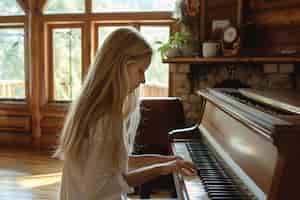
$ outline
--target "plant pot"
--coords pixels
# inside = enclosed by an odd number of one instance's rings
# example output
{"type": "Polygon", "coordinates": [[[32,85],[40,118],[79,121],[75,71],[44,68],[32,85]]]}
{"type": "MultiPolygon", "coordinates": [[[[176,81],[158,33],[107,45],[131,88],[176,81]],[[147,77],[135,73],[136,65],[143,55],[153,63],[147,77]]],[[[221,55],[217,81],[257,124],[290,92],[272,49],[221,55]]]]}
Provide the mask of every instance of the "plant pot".
{"type": "Polygon", "coordinates": [[[176,48],[171,48],[167,50],[166,49],[165,56],[169,58],[181,56],[181,52],[180,49],[176,48]]]}
{"type": "Polygon", "coordinates": [[[189,46],[185,46],[181,47],[181,52],[184,57],[189,57],[193,55],[193,49],[189,46]]]}

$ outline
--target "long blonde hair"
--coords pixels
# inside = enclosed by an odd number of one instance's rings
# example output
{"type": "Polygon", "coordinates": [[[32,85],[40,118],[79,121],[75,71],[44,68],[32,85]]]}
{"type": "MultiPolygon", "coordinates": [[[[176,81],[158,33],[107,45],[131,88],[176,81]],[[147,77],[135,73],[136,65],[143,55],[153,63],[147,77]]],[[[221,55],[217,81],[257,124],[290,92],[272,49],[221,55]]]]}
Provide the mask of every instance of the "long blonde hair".
{"type": "MultiPolygon", "coordinates": [[[[110,34],[104,42],[102,48],[97,53],[87,75],[82,87],[81,93],[77,99],[72,105],[70,109],[63,128],[60,139],[60,144],[54,156],[70,156],[76,158],[76,155],[80,150],[83,141],[89,131],[97,122],[100,118],[107,114],[110,116],[110,129],[108,134],[117,134],[109,136],[113,139],[112,148],[113,146],[112,156],[117,155],[122,138],[121,131],[116,129],[121,127],[124,118],[129,116],[136,108],[137,102],[135,91],[129,93],[130,85],[130,81],[128,75],[126,66],[130,63],[134,62],[138,59],[143,59],[148,56],[152,56],[152,50],[150,46],[137,31],[127,28],[120,28],[110,34]]],[[[137,128],[136,123],[131,122],[133,129],[137,128]]]]}

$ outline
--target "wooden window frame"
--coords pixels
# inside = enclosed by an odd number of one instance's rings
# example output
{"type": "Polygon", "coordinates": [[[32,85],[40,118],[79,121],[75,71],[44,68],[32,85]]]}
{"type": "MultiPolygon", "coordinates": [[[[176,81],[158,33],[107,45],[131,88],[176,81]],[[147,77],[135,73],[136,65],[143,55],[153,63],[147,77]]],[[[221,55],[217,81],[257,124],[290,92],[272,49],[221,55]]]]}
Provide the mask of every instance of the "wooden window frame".
{"type": "MultiPolygon", "coordinates": [[[[8,111],[12,109],[14,110],[15,108],[19,110],[21,109],[24,113],[26,109],[27,110],[29,94],[30,76],[30,71],[28,63],[29,52],[28,51],[28,31],[27,24],[26,12],[24,16],[1,16],[0,19],[0,29],[6,29],[23,28],[24,32],[24,83],[25,95],[24,99],[2,98],[0,100],[0,110],[4,109],[8,111]]],[[[11,111],[15,114],[17,112],[11,111]]]]}
{"type": "MultiPolygon", "coordinates": [[[[82,14],[61,14],[41,15],[41,22],[44,28],[43,31],[43,43],[44,47],[41,49],[44,51],[42,60],[45,66],[43,71],[43,76],[46,80],[42,93],[41,101],[42,111],[44,113],[56,113],[60,110],[66,111],[70,101],[61,102],[59,101],[52,101],[49,95],[49,80],[54,79],[49,76],[50,62],[51,59],[50,54],[52,50],[49,47],[51,35],[49,33],[49,28],[59,25],[66,27],[75,24],[81,24],[83,32],[82,31],[83,50],[82,52],[83,56],[82,65],[83,79],[88,71],[88,69],[97,48],[98,42],[92,40],[96,39],[97,28],[100,24],[105,25],[133,25],[138,26],[138,24],[147,25],[151,25],[155,24],[160,25],[170,25],[171,34],[175,31],[178,26],[173,18],[171,12],[151,12],[129,13],[91,13],[91,0],[86,0],[86,13],[82,14]]],[[[169,81],[171,86],[172,82],[170,78],[169,81]]]]}

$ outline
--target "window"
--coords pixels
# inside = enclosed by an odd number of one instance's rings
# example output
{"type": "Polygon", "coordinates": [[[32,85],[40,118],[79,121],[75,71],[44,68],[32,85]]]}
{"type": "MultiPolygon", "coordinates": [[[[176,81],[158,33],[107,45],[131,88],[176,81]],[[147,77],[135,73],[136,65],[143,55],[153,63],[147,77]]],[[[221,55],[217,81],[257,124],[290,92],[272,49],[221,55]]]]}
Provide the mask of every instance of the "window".
{"type": "MultiPolygon", "coordinates": [[[[80,92],[82,81],[87,73],[93,56],[98,48],[102,46],[104,41],[109,34],[116,29],[122,27],[133,27],[140,31],[150,41],[154,49],[158,49],[154,44],[156,40],[164,41],[168,39],[173,21],[171,17],[171,12],[175,5],[175,0],[164,0],[160,2],[156,0],[77,0],[72,1],[66,0],[48,0],[45,7],[44,11],[47,15],[44,22],[47,32],[46,36],[45,55],[46,68],[45,73],[47,78],[45,86],[48,95],[45,97],[48,102],[59,101],[73,101],[80,92]],[[106,12],[105,14],[85,13],[85,11],[90,9],[94,12],[106,12]],[[122,11],[131,13],[124,14],[119,15],[122,11]],[[136,13],[140,17],[135,21],[136,13]],[[150,12],[146,14],[136,12],[150,12]],[[76,14],[67,15],[74,12],[76,14]],[[77,16],[76,13],[82,13],[77,16]]],[[[168,90],[169,74],[167,65],[161,63],[160,55],[155,52],[154,59],[151,69],[146,75],[146,81],[153,87],[157,87],[165,92],[159,94],[157,93],[145,96],[168,96],[168,90]]],[[[145,84],[145,88],[150,85],[145,84]]]]}
{"type": "Polygon", "coordinates": [[[85,4],[84,0],[48,0],[44,10],[45,15],[46,14],[55,14],[64,13],[62,14],[71,13],[84,13],[85,9],[85,4]]]}
{"type": "Polygon", "coordinates": [[[156,43],[156,41],[160,41],[164,42],[168,41],[169,36],[170,34],[170,30],[169,26],[141,26],[140,31],[143,36],[149,41],[153,49],[153,54],[152,61],[150,66],[146,72],[146,84],[142,86],[142,96],[168,96],[169,70],[168,64],[163,64],[161,60],[161,57],[158,51],[157,52],[158,47],[156,43]]]}
{"type": "MultiPolygon", "coordinates": [[[[144,25],[141,23],[135,23],[134,25],[141,33],[151,45],[153,49],[153,55],[151,65],[146,73],[146,83],[141,86],[141,96],[168,96],[169,78],[169,73],[168,64],[163,64],[161,60],[161,56],[157,50],[158,48],[156,41],[161,41],[163,42],[168,41],[170,33],[170,25],[158,25],[152,24],[148,25],[144,25]]],[[[125,25],[117,25],[111,24],[109,25],[98,25],[98,32],[97,36],[96,41],[98,40],[98,44],[95,46],[101,46],[106,37],[114,30],[121,27],[132,27],[134,26],[129,24],[125,25]]]]}
{"type": "Polygon", "coordinates": [[[92,7],[93,12],[143,12],[148,11],[146,12],[157,11],[170,11],[174,10],[175,4],[175,0],[112,0],[93,0],[92,7]]]}
{"type": "Polygon", "coordinates": [[[25,83],[24,50],[24,28],[17,28],[11,27],[13,28],[0,28],[0,47],[1,45],[0,52],[0,99],[25,99],[25,83]]]}
{"type": "Polygon", "coordinates": [[[21,8],[16,1],[17,0],[1,0],[0,3],[0,16],[14,16],[23,15],[25,14],[21,8]]]}
{"type": "Polygon", "coordinates": [[[101,47],[106,38],[110,33],[119,28],[129,27],[131,26],[101,26],[99,27],[98,28],[98,47],[101,47]]]}
{"type": "Polygon", "coordinates": [[[82,81],[82,37],[81,28],[54,28],[52,31],[52,36],[53,56],[52,60],[53,78],[53,91],[54,95],[53,97],[55,101],[69,101],[74,99],[78,94],[80,90],[82,81]]]}

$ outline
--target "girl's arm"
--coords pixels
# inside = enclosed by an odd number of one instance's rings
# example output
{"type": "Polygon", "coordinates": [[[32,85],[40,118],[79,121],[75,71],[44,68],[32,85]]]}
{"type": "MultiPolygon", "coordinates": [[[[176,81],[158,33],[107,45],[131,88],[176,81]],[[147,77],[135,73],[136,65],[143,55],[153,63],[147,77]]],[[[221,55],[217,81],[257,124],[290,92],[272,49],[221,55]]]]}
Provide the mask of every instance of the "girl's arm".
{"type": "Polygon", "coordinates": [[[134,169],[151,165],[159,163],[168,162],[173,160],[180,159],[180,160],[183,159],[177,156],[170,156],[154,154],[146,154],[144,155],[130,155],[129,158],[129,167],[130,169],[134,169]]]}
{"type": "Polygon", "coordinates": [[[196,169],[193,163],[179,159],[177,159],[170,161],[151,165],[133,170],[124,175],[125,180],[129,186],[134,187],[140,185],[157,177],[162,175],[166,175],[175,172],[179,172],[186,176],[196,175],[197,173],[196,169]]]}

